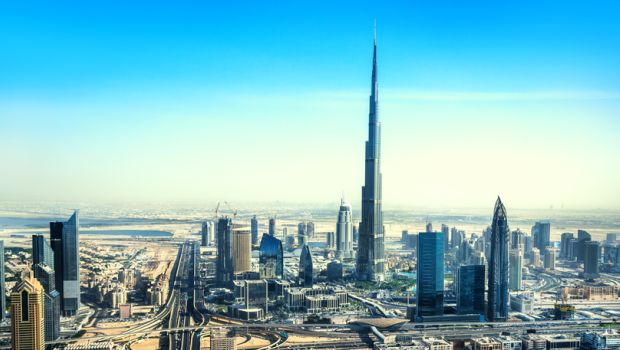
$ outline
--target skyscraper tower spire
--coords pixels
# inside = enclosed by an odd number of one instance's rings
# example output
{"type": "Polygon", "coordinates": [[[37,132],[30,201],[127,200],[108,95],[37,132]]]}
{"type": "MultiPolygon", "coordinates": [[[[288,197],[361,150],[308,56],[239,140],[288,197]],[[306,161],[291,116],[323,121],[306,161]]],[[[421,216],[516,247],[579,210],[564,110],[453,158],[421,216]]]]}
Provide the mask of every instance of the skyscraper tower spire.
{"type": "Polygon", "coordinates": [[[384,273],[384,238],[382,214],[382,178],[380,170],[380,124],[377,113],[378,99],[377,68],[376,26],[373,47],[373,62],[371,84],[371,94],[369,98],[369,129],[365,155],[365,183],[362,189],[362,201],[361,220],[359,228],[359,238],[356,270],[358,279],[368,281],[383,281],[384,273]]]}

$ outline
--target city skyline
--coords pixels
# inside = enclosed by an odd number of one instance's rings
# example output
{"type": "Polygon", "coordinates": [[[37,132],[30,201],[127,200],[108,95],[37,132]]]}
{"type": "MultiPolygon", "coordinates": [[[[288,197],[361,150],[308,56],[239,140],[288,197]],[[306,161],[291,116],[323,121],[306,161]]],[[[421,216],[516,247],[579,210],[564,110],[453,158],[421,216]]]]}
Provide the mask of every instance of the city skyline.
{"type": "Polygon", "coordinates": [[[37,24],[13,37],[36,45],[30,49],[12,39],[0,61],[5,79],[0,84],[0,147],[11,150],[0,155],[0,161],[9,165],[0,179],[0,191],[6,200],[115,201],[190,201],[227,199],[235,201],[332,202],[343,192],[355,205],[362,181],[360,140],[365,136],[363,121],[372,20],[376,16],[383,50],[382,87],[384,201],[386,206],[483,207],[498,194],[515,208],[620,209],[620,189],[614,184],[620,173],[617,160],[620,100],[617,61],[620,55],[611,41],[619,31],[614,24],[617,3],[590,9],[571,3],[546,16],[535,13],[533,1],[518,6],[495,5],[487,9],[403,4],[394,8],[362,4],[358,14],[340,24],[346,6],[327,10],[292,4],[293,16],[280,20],[266,8],[254,14],[252,6],[239,11],[237,21],[245,21],[255,32],[242,29],[222,30],[232,15],[227,7],[212,9],[223,16],[207,22],[182,9],[156,5],[141,23],[156,34],[171,30],[158,44],[149,39],[149,32],[132,24],[129,16],[140,9],[128,6],[124,15],[105,9],[91,14],[94,23],[76,19],[72,10],[62,14],[69,24],[64,28],[51,28],[53,21],[40,8],[30,11],[32,18],[24,18],[22,5],[6,5],[0,28],[13,32],[36,18],[37,24]],[[497,155],[504,156],[510,170],[500,180],[486,170],[497,155]],[[130,34],[124,39],[105,20],[114,18],[130,34]],[[586,12],[595,19],[577,30],[572,23],[586,12]],[[228,162],[228,173],[207,171],[217,162],[228,162]],[[439,22],[426,19],[435,15],[455,21],[443,29],[439,22]],[[98,58],[99,46],[123,52],[98,58]],[[56,159],[81,159],[56,168],[56,159]],[[465,9],[476,21],[470,23],[458,14],[465,9]],[[273,30],[279,26],[292,26],[291,34],[273,30]],[[156,20],[169,14],[169,28],[156,20]],[[81,43],[88,34],[97,47],[81,43]],[[53,40],[41,33],[45,29],[56,35],[53,40]],[[47,55],[32,55],[32,51],[47,50],[47,55]],[[169,45],[170,52],[163,54],[161,45],[169,45]],[[50,41],[58,44],[58,49],[49,49],[50,41]],[[131,47],[137,41],[143,52],[131,47]],[[49,59],[43,66],[37,56],[49,59]],[[417,171],[432,166],[433,172],[417,171]],[[493,19],[485,15],[495,10],[493,19]]]}

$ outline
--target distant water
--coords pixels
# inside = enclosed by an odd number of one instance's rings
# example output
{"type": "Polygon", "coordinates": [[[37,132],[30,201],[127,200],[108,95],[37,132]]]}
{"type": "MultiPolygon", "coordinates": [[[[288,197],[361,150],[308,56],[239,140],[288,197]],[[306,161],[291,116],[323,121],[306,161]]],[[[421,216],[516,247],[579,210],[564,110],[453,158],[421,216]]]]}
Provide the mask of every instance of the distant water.
{"type": "MultiPolygon", "coordinates": [[[[98,235],[121,236],[125,236],[158,237],[171,237],[174,235],[170,232],[155,230],[121,230],[80,230],[80,235],[98,235]]],[[[10,235],[30,235],[35,234],[32,232],[15,232],[10,235]]]]}
{"type": "Polygon", "coordinates": [[[95,235],[111,235],[134,236],[162,237],[171,237],[174,235],[170,232],[155,230],[80,230],[80,234],[95,235]]]}

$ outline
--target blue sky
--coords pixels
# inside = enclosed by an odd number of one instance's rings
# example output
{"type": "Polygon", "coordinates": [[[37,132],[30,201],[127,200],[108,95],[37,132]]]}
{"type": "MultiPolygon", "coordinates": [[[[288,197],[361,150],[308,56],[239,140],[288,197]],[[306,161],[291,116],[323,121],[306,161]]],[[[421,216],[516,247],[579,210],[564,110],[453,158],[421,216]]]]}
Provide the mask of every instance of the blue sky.
{"type": "Polygon", "coordinates": [[[361,190],[373,19],[378,21],[380,108],[383,123],[384,193],[386,206],[491,206],[497,193],[518,208],[620,208],[620,65],[620,2],[536,1],[504,2],[487,1],[293,2],[116,2],[112,1],[38,2],[21,1],[0,5],[0,191],[7,198],[18,200],[204,200],[332,202],[343,192],[355,203],[361,190]]]}

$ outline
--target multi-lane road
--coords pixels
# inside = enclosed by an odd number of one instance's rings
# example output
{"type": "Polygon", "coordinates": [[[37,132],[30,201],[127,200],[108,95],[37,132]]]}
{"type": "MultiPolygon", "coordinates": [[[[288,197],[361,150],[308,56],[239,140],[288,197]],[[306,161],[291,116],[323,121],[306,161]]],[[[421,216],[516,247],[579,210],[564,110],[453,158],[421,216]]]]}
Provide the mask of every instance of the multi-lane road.
{"type": "Polygon", "coordinates": [[[168,323],[168,329],[175,329],[180,330],[175,332],[169,332],[167,337],[168,341],[168,348],[171,350],[191,350],[200,348],[200,337],[202,329],[208,322],[208,317],[203,302],[203,291],[199,273],[199,258],[200,254],[198,242],[188,241],[183,244],[180,250],[180,255],[176,281],[173,287],[173,293],[176,295],[175,302],[171,304],[171,308],[168,323]]]}

